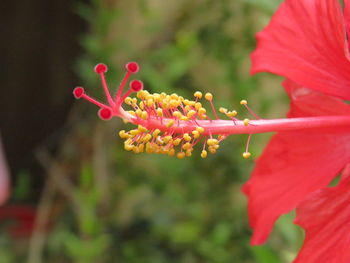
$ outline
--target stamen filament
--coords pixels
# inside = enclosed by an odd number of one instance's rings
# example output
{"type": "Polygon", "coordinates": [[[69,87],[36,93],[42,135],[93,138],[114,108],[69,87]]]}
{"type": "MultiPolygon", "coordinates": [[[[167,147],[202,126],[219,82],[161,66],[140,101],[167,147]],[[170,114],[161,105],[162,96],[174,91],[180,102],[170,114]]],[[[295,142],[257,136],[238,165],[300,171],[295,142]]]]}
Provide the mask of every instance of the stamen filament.
{"type": "Polygon", "coordinates": [[[248,153],[249,151],[249,147],[250,139],[252,136],[250,133],[248,136],[247,143],[245,147],[245,152],[248,153]]]}
{"type": "Polygon", "coordinates": [[[121,96],[120,102],[123,102],[130,94],[134,92],[132,89],[129,89],[123,96],[122,98],[121,96]]]}
{"type": "MultiPolygon", "coordinates": [[[[116,94],[115,98],[116,102],[121,96],[124,88],[129,78],[132,73],[133,72],[127,71],[120,85],[119,86],[118,91],[117,89],[117,94],[116,94]]],[[[123,101],[122,99],[121,102],[123,101]]]]}
{"type": "Polygon", "coordinates": [[[209,101],[213,112],[215,117],[216,117],[217,120],[219,120],[219,118],[216,111],[213,103],[211,99],[210,101],[209,101]]]}
{"type": "Polygon", "coordinates": [[[113,108],[115,104],[111,96],[105,79],[104,72],[98,74],[100,75],[103,88],[108,102],[113,108]]]}
{"type": "Polygon", "coordinates": [[[110,108],[110,107],[104,104],[103,104],[89,96],[85,94],[83,94],[82,93],[81,98],[87,99],[85,100],[89,101],[94,104],[100,107],[101,108],[110,108]]]}
{"type": "Polygon", "coordinates": [[[244,104],[245,108],[249,111],[249,113],[257,119],[261,119],[256,113],[251,110],[249,106],[245,104],[245,106],[244,104]]]}
{"type": "Polygon", "coordinates": [[[253,110],[252,111],[248,105],[248,104],[247,100],[241,100],[240,104],[245,106],[245,107],[251,115],[255,117],[257,119],[261,119],[253,110]]]}

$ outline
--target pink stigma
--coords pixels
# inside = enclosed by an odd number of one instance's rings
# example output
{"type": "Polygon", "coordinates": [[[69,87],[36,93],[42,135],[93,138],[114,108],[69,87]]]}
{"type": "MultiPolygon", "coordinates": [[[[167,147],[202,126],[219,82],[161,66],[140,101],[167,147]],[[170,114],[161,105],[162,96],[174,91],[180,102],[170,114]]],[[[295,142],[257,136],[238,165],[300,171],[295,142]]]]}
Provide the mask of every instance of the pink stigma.
{"type": "Polygon", "coordinates": [[[133,73],[137,73],[139,69],[139,67],[137,63],[135,62],[129,62],[128,64],[127,62],[126,68],[129,72],[133,73]]]}
{"type": "Polygon", "coordinates": [[[137,92],[143,89],[143,83],[139,80],[133,80],[132,82],[131,80],[130,87],[131,88],[133,92],[137,92]]]}
{"type": "Polygon", "coordinates": [[[94,69],[96,73],[100,74],[103,73],[107,72],[108,69],[106,65],[102,63],[100,63],[96,65],[94,69]]]}
{"type": "Polygon", "coordinates": [[[108,108],[101,108],[98,112],[98,116],[103,120],[109,120],[111,119],[113,114],[112,115],[112,111],[108,108]]]}
{"type": "Polygon", "coordinates": [[[73,91],[73,94],[76,99],[77,99],[81,98],[84,93],[84,88],[80,87],[76,87],[73,91]]]}

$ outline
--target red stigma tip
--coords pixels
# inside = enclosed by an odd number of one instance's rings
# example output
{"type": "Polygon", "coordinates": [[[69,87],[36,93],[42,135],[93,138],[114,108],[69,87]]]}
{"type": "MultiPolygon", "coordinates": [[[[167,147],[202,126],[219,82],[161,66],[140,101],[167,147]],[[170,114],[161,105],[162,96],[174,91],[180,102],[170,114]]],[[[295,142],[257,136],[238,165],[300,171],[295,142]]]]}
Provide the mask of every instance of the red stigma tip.
{"type": "Polygon", "coordinates": [[[84,93],[84,88],[82,87],[77,87],[73,90],[73,94],[76,99],[82,98],[81,97],[84,93]]]}
{"type": "Polygon", "coordinates": [[[108,108],[101,108],[98,112],[98,116],[103,120],[108,120],[112,118],[112,111],[108,108]]]}
{"type": "Polygon", "coordinates": [[[135,62],[130,62],[126,64],[126,68],[129,72],[133,73],[137,73],[139,69],[139,65],[135,62]]]}
{"type": "Polygon", "coordinates": [[[108,69],[106,65],[102,63],[100,63],[96,65],[94,69],[96,73],[100,74],[103,73],[107,72],[108,69]]]}
{"type": "Polygon", "coordinates": [[[143,83],[139,80],[134,80],[130,82],[130,88],[135,92],[137,92],[143,89],[143,83]]]}

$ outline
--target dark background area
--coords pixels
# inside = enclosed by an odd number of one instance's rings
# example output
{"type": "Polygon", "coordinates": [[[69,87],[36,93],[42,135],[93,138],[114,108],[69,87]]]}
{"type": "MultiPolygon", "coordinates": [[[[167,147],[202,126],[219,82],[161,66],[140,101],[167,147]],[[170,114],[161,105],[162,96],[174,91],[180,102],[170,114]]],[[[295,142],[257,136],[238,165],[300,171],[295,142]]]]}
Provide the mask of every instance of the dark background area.
{"type": "Polygon", "coordinates": [[[39,144],[45,144],[53,151],[60,140],[58,131],[52,138],[52,134],[62,126],[73,101],[71,94],[72,88],[77,82],[77,76],[72,70],[74,63],[82,49],[79,43],[79,36],[86,31],[87,26],[84,22],[74,11],[73,1],[69,0],[50,1],[46,0],[24,0],[20,1],[0,1],[0,25],[2,36],[0,43],[1,56],[0,85],[1,89],[0,104],[0,127],[6,153],[12,176],[23,170],[29,170],[33,175],[41,172],[36,162],[33,151],[39,144]]]}

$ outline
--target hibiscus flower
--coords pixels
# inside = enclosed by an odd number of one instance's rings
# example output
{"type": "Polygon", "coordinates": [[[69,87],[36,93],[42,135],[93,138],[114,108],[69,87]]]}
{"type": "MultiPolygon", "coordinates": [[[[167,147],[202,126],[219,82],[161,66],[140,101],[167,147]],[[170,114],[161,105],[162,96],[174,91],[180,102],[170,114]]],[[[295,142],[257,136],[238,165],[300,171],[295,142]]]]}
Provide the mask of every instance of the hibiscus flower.
{"type": "MultiPolygon", "coordinates": [[[[249,219],[254,232],[251,244],[260,244],[266,241],[275,221],[283,214],[297,208],[297,216],[296,223],[306,229],[306,237],[304,245],[295,262],[350,262],[350,243],[349,226],[350,218],[349,171],[344,171],[340,184],[334,188],[326,187],[350,162],[350,126],[341,128],[333,127],[322,129],[290,131],[277,133],[271,140],[258,160],[250,180],[242,187],[249,200],[249,219]]],[[[320,120],[327,115],[350,116],[350,106],[342,100],[350,100],[350,67],[347,35],[349,28],[349,6],[345,0],[344,12],[337,0],[286,0],[277,11],[268,26],[257,36],[258,42],[256,51],[252,55],[252,73],[266,71],[281,75],[289,79],[284,82],[284,86],[291,100],[291,108],[288,118],[312,116],[319,116],[320,120]]]]}
{"type": "MultiPolygon", "coordinates": [[[[106,97],[107,103],[102,103],[87,95],[82,87],[76,87],[73,93],[76,98],[86,99],[100,108],[99,113],[100,118],[106,120],[116,116],[137,126],[129,131],[120,131],[119,135],[125,140],[124,147],[127,151],[175,155],[179,158],[190,157],[196,145],[201,144],[201,158],[207,158],[207,150],[213,154],[218,150],[220,142],[232,134],[252,134],[264,132],[276,132],[257,163],[250,180],[242,187],[249,200],[249,214],[250,224],[254,230],[252,244],[261,244],[266,240],[278,216],[297,208],[297,223],[306,229],[305,245],[295,262],[320,262],[324,259],[332,258],[327,262],[350,262],[350,252],[346,251],[350,238],[347,233],[350,215],[350,210],[346,205],[350,200],[350,196],[346,190],[349,183],[348,172],[344,172],[344,177],[336,188],[326,188],[329,184],[350,162],[350,106],[343,100],[350,100],[350,65],[346,31],[348,27],[347,16],[348,10],[346,5],[343,13],[337,0],[287,0],[281,6],[266,29],[258,35],[258,48],[252,55],[253,61],[252,72],[267,71],[285,76],[287,79],[283,85],[291,101],[291,108],[287,119],[272,119],[241,120],[236,117],[237,112],[221,108],[217,114],[213,102],[213,95],[209,93],[194,92],[194,99],[186,99],[176,94],[156,93],[152,94],[144,90],[141,81],[131,80],[129,89],[122,93],[130,76],[138,71],[139,67],[134,61],[126,65],[127,72],[116,94],[112,96],[107,86],[104,75],[108,68],[103,64],[98,64],[95,68],[95,72],[100,75],[106,97]],[[210,118],[201,102],[202,96],[209,104],[214,118],[210,118]],[[336,245],[345,251],[340,255],[334,255],[336,245]],[[308,255],[314,250],[319,250],[313,256],[308,255]],[[136,97],[130,97],[131,93],[136,93],[136,97]],[[219,113],[223,115],[225,119],[220,118],[219,113]]],[[[243,157],[249,157],[248,147],[249,140],[243,157]]],[[[241,103],[250,111],[246,101],[242,99],[241,103]]]]}

